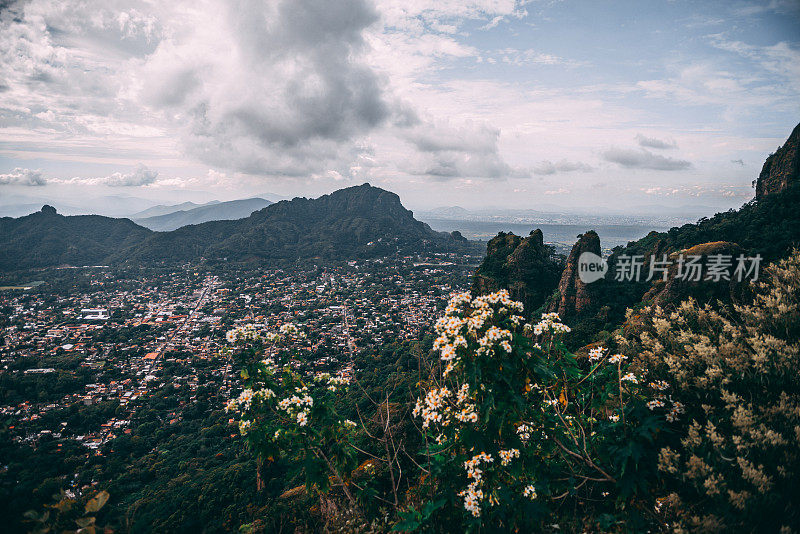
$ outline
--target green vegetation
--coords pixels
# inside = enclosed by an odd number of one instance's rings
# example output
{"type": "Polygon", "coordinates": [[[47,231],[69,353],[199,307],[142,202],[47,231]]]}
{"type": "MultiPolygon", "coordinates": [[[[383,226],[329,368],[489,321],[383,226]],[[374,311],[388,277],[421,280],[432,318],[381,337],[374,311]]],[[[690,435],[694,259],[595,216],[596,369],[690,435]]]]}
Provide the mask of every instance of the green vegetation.
{"type": "Polygon", "coordinates": [[[0,259],[0,272],[61,265],[126,264],[132,265],[165,263],[173,266],[178,262],[206,260],[212,263],[265,261],[289,263],[301,260],[316,259],[322,261],[388,256],[396,253],[435,250],[471,250],[472,246],[458,234],[438,233],[413,218],[413,214],[404,208],[396,194],[366,184],[340,190],[316,199],[298,198],[273,204],[243,219],[206,222],[202,224],[186,226],[170,232],[153,232],[128,220],[96,216],[60,216],[48,205],[42,211],[20,218],[0,218],[0,248],[5,252],[0,259]]]}

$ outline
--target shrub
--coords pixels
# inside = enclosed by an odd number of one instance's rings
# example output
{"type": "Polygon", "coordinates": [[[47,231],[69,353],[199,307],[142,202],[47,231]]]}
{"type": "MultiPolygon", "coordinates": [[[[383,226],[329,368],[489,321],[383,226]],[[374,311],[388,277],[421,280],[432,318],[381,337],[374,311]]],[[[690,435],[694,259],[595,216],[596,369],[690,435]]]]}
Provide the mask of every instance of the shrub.
{"type": "Polygon", "coordinates": [[[565,349],[562,338],[570,329],[559,322],[557,314],[545,314],[537,325],[524,324],[521,303],[510,300],[506,290],[474,298],[468,292],[452,298],[443,317],[435,326],[439,336],[434,344],[445,367],[433,375],[413,409],[426,435],[426,483],[430,500],[407,512],[397,529],[413,530],[427,523],[426,528],[451,532],[458,523],[470,530],[526,531],[563,521],[561,528],[608,530],[625,518],[628,524],[646,523],[653,514],[634,497],[641,494],[647,500],[648,460],[654,465],[657,450],[652,442],[663,418],[653,414],[651,389],[629,367],[626,357],[596,346],[588,358],[579,358],[565,349]]]}
{"type": "Polygon", "coordinates": [[[645,311],[643,332],[624,341],[630,354],[635,353],[641,365],[668,384],[663,394],[685,408],[687,417],[670,423],[673,436],[662,443],[658,466],[664,479],[661,489],[665,517],[676,531],[795,531],[800,529],[800,487],[800,380],[800,254],[796,250],[789,258],[767,268],[767,281],[755,284],[756,294],[751,304],[728,307],[699,306],[694,300],[684,302],[672,313],[656,307],[645,311]]]}

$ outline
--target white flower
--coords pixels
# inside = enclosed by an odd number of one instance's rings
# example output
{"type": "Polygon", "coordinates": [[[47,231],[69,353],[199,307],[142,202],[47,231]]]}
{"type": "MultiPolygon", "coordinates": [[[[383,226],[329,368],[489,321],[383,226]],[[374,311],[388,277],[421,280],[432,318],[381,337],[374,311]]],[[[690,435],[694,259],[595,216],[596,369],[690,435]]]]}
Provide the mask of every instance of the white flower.
{"type": "Polygon", "coordinates": [[[622,382],[623,381],[627,381],[635,384],[638,383],[638,378],[631,372],[630,372],[621,377],[622,382]]]}
{"type": "Polygon", "coordinates": [[[239,423],[239,430],[241,435],[246,435],[252,423],[251,421],[247,420],[241,420],[239,423]]]}
{"type": "Polygon", "coordinates": [[[505,466],[509,464],[513,458],[518,458],[520,454],[520,450],[511,448],[507,450],[499,450],[499,455],[501,458],[501,465],[505,466]]]}
{"type": "Polygon", "coordinates": [[[651,410],[655,410],[657,408],[661,408],[665,405],[663,401],[658,399],[654,399],[646,403],[647,407],[651,410]]]}
{"type": "Polygon", "coordinates": [[[301,427],[306,425],[308,422],[308,412],[304,410],[304,411],[299,411],[296,417],[297,422],[301,427]]]}
{"type": "Polygon", "coordinates": [[[655,380],[657,381],[650,382],[649,385],[651,388],[663,391],[669,388],[669,383],[665,381],[661,380],[655,380]]]}
{"type": "Polygon", "coordinates": [[[610,421],[614,422],[615,423],[619,421],[619,416],[615,414],[613,414],[608,417],[610,421]]]}
{"type": "Polygon", "coordinates": [[[454,346],[449,344],[442,347],[441,352],[441,359],[444,361],[448,361],[453,360],[456,356],[456,351],[454,346]]]}
{"type": "Polygon", "coordinates": [[[534,485],[528,485],[524,488],[523,492],[523,496],[530,498],[531,500],[535,500],[537,497],[537,493],[535,488],[534,485]]]}
{"type": "Polygon", "coordinates": [[[602,358],[605,350],[603,347],[596,347],[589,350],[589,361],[592,362],[596,361],[602,358]]]}
{"type": "Polygon", "coordinates": [[[608,362],[612,364],[616,364],[621,362],[627,359],[627,356],[626,356],[622,354],[615,354],[608,359],[608,362]]]}

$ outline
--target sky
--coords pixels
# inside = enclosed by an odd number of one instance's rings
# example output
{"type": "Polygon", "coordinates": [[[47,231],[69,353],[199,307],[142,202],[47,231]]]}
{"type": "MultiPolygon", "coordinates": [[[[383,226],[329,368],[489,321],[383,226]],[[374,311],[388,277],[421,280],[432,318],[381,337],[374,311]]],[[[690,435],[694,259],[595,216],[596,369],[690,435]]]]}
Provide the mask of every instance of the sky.
{"type": "Polygon", "coordinates": [[[77,203],[89,198],[129,196],[169,202],[241,199],[269,192],[286,196],[315,196],[366,182],[398,193],[406,206],[416,210],[456,205],[468,208],[560,206],[602,211],[705,206],[715,209],[735,208],[753,197],[752,185],[766,157],[783,143],[800,119],[800,1],[600,1],[424,0],[144,1],[0,0],[0,201],[42,196],[77,203]]]}

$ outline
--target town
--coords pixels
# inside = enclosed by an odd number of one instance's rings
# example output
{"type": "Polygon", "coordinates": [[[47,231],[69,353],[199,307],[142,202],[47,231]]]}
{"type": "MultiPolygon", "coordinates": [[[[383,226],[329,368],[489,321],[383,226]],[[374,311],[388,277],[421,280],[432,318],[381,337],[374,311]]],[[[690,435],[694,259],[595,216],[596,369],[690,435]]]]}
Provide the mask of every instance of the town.
{"type": "Polygon", "coordinates": [[[104,447],[119,436],[132,433],[131,423],[154,392],[181,391],[180,399],[160,416],[166,425],[175,424],[197,400],[198,387],[216,391],[218,403],[206,408],[219,411],[234,386],[234,368],[225,352],[225,332],[238,325],[251,324],[266,331],[276,331],[283,324],[294,323],[307,334],[294,348],[311,369],[335,371],[351,368],[354,354],[374,350],[389,342],[423,338],[440,315],[450,295],[468,287],[469,276],[480,258],[444,253],[430,255],[370,259],[323,266],[310,265],[281,269],[206,268],[187,264],[176,270],[123,271],[101,266],[48,272],[54,282],[35,283],[0,293],[0,415],[13,441],[35,448],[45,442],[51,450],[59,451],[68,442],[80,443],[90,455],[108,454],[114,447],[104,447]]]}

